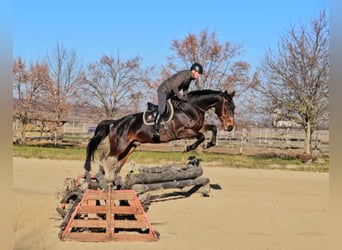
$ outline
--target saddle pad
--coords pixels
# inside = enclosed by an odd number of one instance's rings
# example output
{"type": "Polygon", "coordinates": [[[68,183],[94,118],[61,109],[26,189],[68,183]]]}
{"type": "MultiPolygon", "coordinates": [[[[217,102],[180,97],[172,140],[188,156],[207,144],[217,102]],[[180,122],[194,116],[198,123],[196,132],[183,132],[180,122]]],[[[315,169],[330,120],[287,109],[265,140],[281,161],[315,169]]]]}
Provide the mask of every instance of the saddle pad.
{"type": "MultiPolygon", "coordinates": [[[[154,125],[154,120],[155,114],[157,110],[155,109],[149,110],[148,108],[143,114],[143,120],[144,124],[149,125],[154,125]]],[[[169,122],[173,117],[174,113],[174,109],[170,99],[168,99],[166,103],[166,113],[162,118],[165,122],[169,122]]]]}

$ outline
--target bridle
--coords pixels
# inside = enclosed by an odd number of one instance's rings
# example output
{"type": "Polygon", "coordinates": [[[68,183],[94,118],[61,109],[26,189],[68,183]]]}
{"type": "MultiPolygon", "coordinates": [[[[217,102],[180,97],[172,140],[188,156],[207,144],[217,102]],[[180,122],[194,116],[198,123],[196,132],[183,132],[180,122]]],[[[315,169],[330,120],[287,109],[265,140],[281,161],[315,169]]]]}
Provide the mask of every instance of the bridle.
{"type": "Polygon", "coordinates": [[[227,99],[223,97],[223,99],[221,111],[221,115],[218,117],[223,121],[224,121],[226,117],[225,109],[225,105],[227,101],[227,99]]]}
{"type": "MultiPolygon", "coordinates": [[[[228,101],[228,99],[224,97],[222,97],[223,99],[221,111],[221,115],[220,113],[219,118],[222,120],[220,121],[225,121],[227,119],[226,110],[226,105],[228,101]]],[[[229,108],[232,112],[234,112],[233,104],[229,103],[228,102],[229,108]]]]}

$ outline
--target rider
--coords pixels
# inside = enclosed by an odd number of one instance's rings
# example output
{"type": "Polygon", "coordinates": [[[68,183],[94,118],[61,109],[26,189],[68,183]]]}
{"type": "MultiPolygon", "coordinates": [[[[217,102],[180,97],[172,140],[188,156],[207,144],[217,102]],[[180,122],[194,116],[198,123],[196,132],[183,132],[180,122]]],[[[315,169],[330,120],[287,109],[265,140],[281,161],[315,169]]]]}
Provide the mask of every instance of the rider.
{"type": "Polygon", "coordinates": [[[166,100],[174,96],[178,97],[181,100],[186,101],[187,94],[191,81],[197,79],[203,73],[203,69],[202,65],[198,63],[194,63],[189,70],[184,70],[177,73],[173,75],[160,84],[157,91],[158,95],[158,110],[155,116],[154,123],[154,133],[152,139],[155,141],[159,141],[160,137],[159,131],[160,121],[161,117],[165,111],[166,107],[166,100]],[[180,94],[180,90],[182,90],[183,96],[180,94]]]}

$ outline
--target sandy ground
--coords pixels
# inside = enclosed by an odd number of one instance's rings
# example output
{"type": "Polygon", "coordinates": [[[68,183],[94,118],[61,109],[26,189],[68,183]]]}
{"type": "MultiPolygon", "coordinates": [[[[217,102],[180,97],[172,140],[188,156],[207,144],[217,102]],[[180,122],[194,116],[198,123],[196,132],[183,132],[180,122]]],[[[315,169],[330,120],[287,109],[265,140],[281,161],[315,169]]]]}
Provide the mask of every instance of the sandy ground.
{"type": "Polygon", "coordinates": [[[160,240],[156,242],[115,242],[95,243],[59,240],[58,235],[61,219],[55,210],[59,203],[56,194],[62,189],[65,177],[75,177],[82,172],[82,162],[76,161],[63,161],[13,158],[14,222],[14,249],[74,249],[127,249],[131,250],[140,249],[196,249],[225,250],[240,249],[244,250],[265,249],[302,249],[317,250],[326,249],[328,238],[328,227],[329,177],[327,173],[315,173],[273,170],[259,170],[207,167],[203,167],[204,171],[203,177],[209,178],[212,185],[221,189],[211,189],[210,197],[203,197],[197,193],[188,198],[176,199],[152,203],[147,214],[154,229],[160,233],[160,240]]]}

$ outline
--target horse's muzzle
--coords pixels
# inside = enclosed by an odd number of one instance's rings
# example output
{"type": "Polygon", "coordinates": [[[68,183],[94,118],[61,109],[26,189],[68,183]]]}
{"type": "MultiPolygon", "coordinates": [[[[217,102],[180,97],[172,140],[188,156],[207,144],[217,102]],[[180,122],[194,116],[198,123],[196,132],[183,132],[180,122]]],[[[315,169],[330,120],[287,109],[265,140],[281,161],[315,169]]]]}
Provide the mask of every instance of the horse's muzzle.
{"type": "Polygon", "coordinates": [[[229,126],[225,129],[229,132],[232,131],[234,127],[235,126],[229,126]]]}
{"type": "Polygon", "coordinates": [[[224,121],[223,120],[223,124],[224,130],[225,130],[229,132],[233,130],[234,126],[234,119],[232,118],[230,118],[228,119],[224,121]]]}

